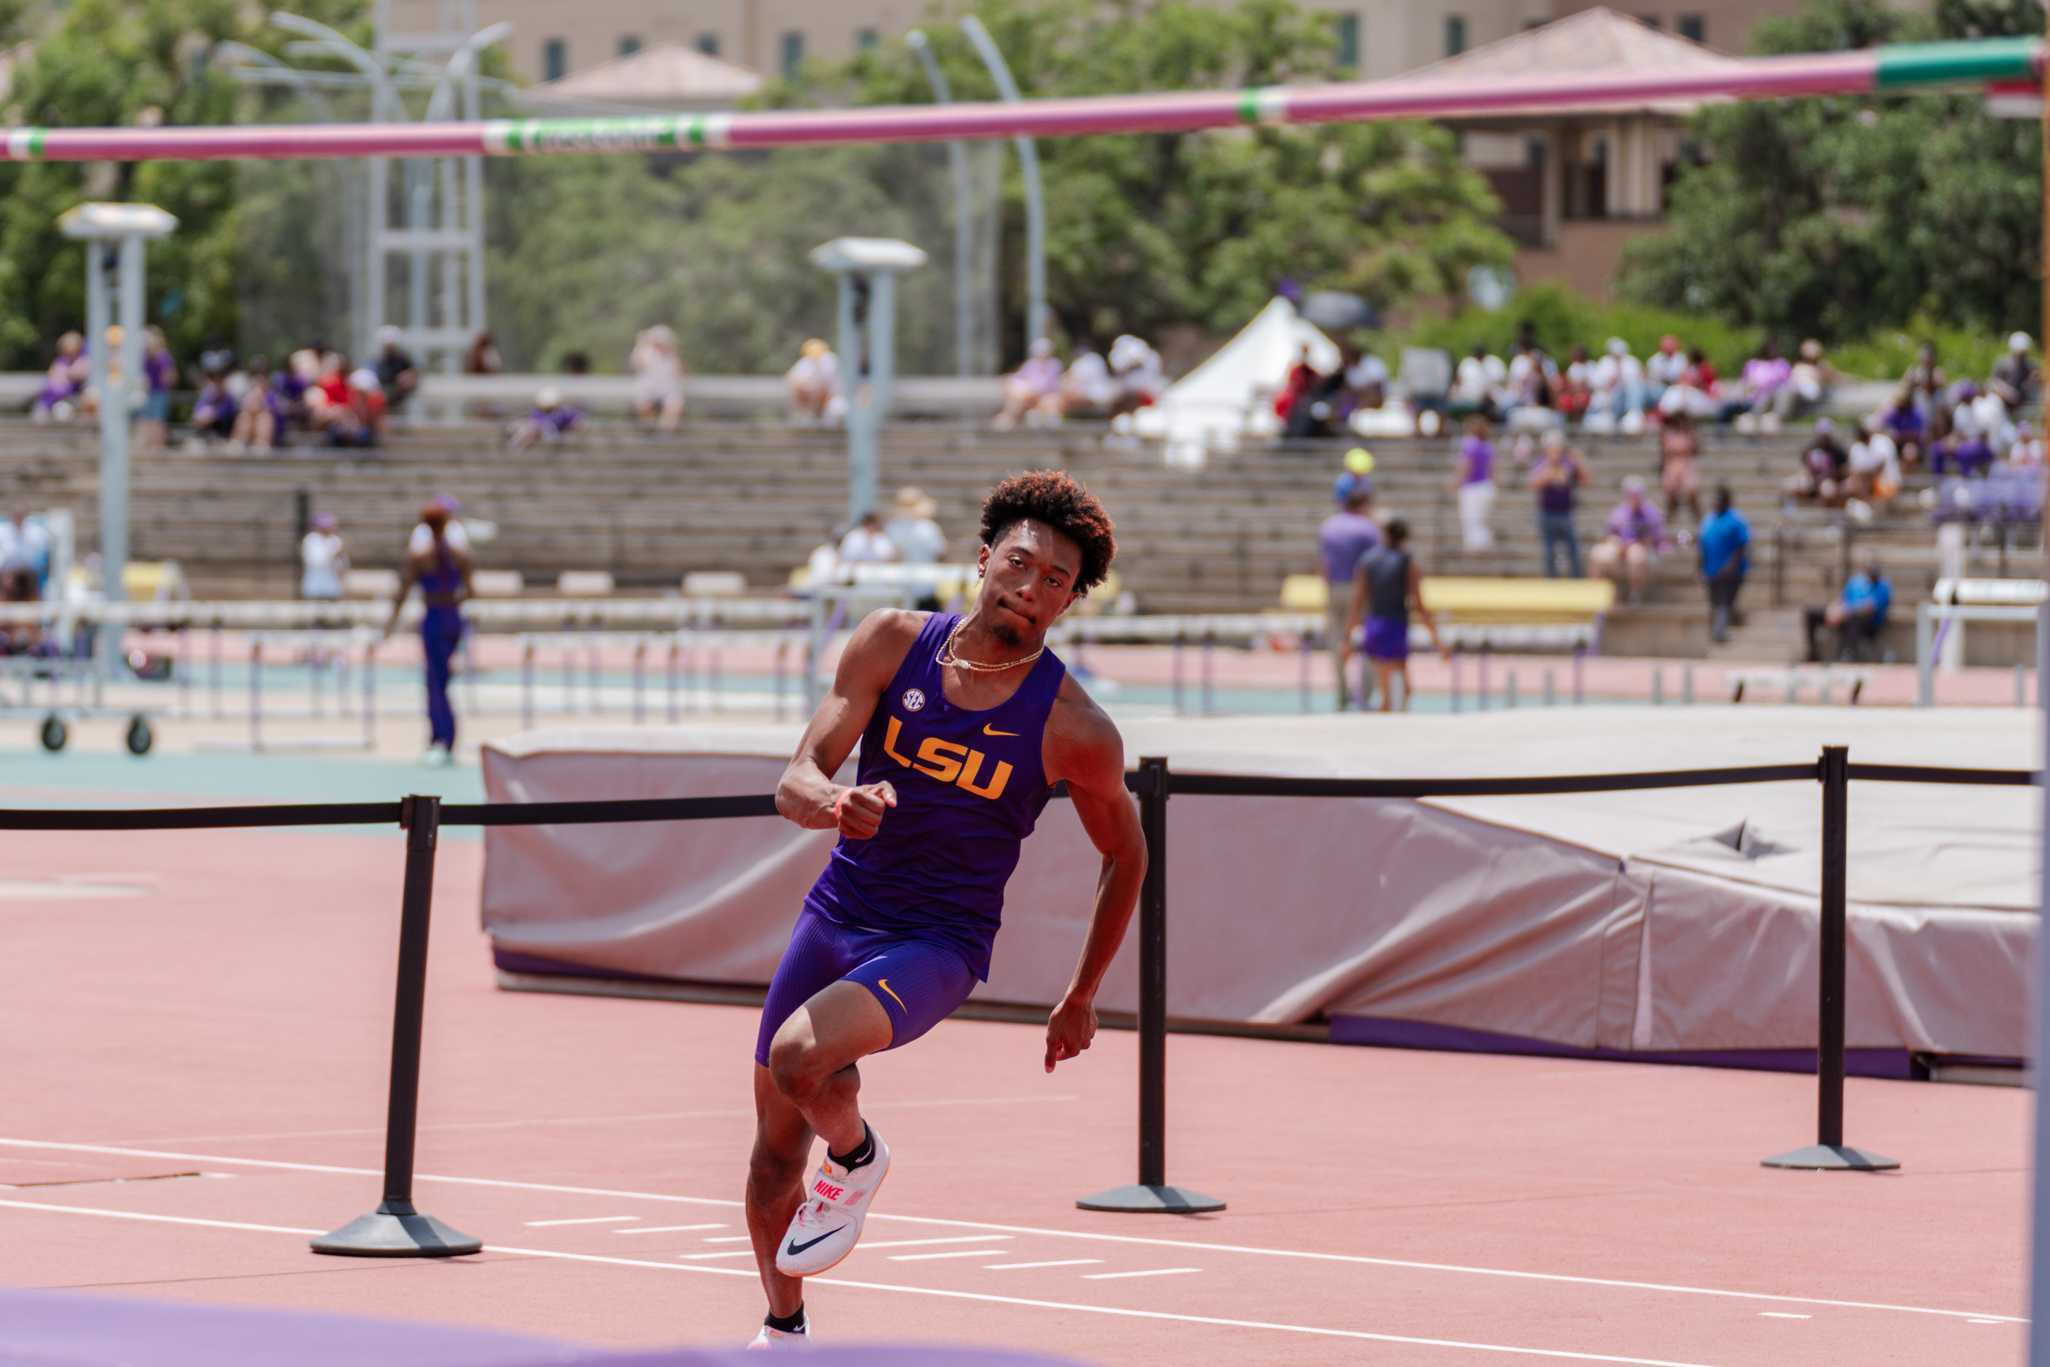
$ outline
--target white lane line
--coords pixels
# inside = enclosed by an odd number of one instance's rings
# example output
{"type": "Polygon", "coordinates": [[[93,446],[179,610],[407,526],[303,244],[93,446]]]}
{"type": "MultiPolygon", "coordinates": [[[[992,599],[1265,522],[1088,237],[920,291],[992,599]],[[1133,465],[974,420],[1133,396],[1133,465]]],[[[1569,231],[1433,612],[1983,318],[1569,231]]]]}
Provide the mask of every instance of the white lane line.
{"type": "Polygon", "coordinates": [[[625,1236],[697,1231],[725,1228],[724,1222],[710,1222],[693,1224],[654,1226],[643,1226],[630,1229],[620,1229],[612,1231],[616,1235],[625,1236]]]}
{"type": "MultiPolygon", "coordinates": [[[[1051,1301],[982,1293],[821,1277],[806,1279],[823,1285],[1118,1317],[1242,1329],[1257,1329],[1343,1339],[1457,1349],[1560,1360],[1622,1364],[1626,1367],[1710,1367],[1706,1364],[1410,1336],[1051,1301]]],[[[149,1222],[299,1235],[324,1232],[317,1230],[29,1202],[0,1200],[0,1208],[13,1208],[149,1222]]],[[[748,1270],[692,1266],[613,1256],[487,1245],[484,1252],[615,1266],[753,1278],[759,1274],[748,1270]]]]}
{"type": "Polygon", "coordinates": [[[1105,1260],[1092,1258],[1079,1258],[987,1265],[984,1270],[1019,1270],[1086,1265],[1101,1265],[1105,1260]]]}
{"type": "Polygon", "coordinates": [[[1792,1320],[1808,1320],[1813,1318],[1811,1314],[1783,1312],[1765,1311],[1759,1313],[1761,1317],[1778,1318],[1792,1320]]]}
{"type": "Polygon", "coordinates": [[[904,1247],[1008,1241],[1010,1236],[1002,1234],[943,1237],[897,1240],[869,1241],[856,1245],[860,1249],[900,1248],[904,1247]]]}
{"type": "Polygon", "coordinates": [[[635,1215],[614,1215],[610,1216],[533,1220],[524,1222],[526,1227],[535,1228],[561,1227],[583,1225],[625,1223],[637,1221],[642,1217],[635,1215]]]}
{"type": "Polygon", "coordinates": [[[741,1249],[716,1252],[677,1255],[684,1259],[694,1261],[726,1259],[740,1257],[753,1257],[753,1249],[741,1249]]]}
{"type": "Polygon", "coordinates": [[[1110,1280],[1184,1274],[1200,1272],[1200,1268],[1186,1267],[1167,1268],[1091,1274],[1083,1274],[1083,1280],[1110,1280]]]}
{"type": "Polygon", "coordinates": [[[993,1250],[986,1248],[955,1250],[914,1254],[903,1254],[889,1255],[892,1262],[921,1261],[970,1257],[983,1257],[992,1256],[993,1250]]]}
{"type": "Polygon", "coordinates": [[[1994,1325],[2014,1322],[2008,1320],[1992,1317],[1970,1317],[1966,1323],[1977,1325],[1994,1325]]]}
{"type": "MultiPolygon", "coordinates": [[[[1056,1228],[1002,1225],[987,1222],[875,1212],[869,1219],[1106,1243],[1369,1266],[1776,1303],[1915,1314],[2026,1325],[2028,1318],[1922,1306],[1755,1292],[1719,1288],[1407,1260],[1371,1256],[1201,1242],[1056,1228]]],[[[0,1137],[0,1148],[94,1153],[197,1162],[271,1170],[382,1178],[382,1169],[0,1137]]],[[[514,1190],[638,1200],[733,1209],[743,1205],[738,1200],[487,1178],[416,1174],[415,1181],[514,1190]]]]}
{"type": "Polygon", "coordinates": [[[751,1235],[728,1235],[726,1236],[708,1236],[703,1241],[710,1244],[718,1244],[747,1242],[751,1241],[751,1235]]]}

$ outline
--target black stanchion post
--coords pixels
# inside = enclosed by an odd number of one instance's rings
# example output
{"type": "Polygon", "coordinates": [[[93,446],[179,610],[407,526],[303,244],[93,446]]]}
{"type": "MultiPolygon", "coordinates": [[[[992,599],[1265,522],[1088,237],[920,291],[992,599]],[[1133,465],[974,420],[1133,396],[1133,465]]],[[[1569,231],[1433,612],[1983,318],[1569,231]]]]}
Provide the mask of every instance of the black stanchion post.
{"type": "Polygon", "coordinates": [[[1897,1160],[1843,1145],[1843,1097],[1846,1041],[1845,996],[1847,949],[1847,891],[1849,767],[1847,746],[1825,746],[1819,768],[1822,790],[1822,834],[1821,838],[1818,1057],[1818,1135],[1816,1144],[1762,1160],[1764,1166],[1781,1168],[1860,1171],[1892,1170],[1900,1166],[1897,1160]]]}
{"type": "Polygon", "coordinates": [[[1139,1107],[1139,1183],[1116,1188],[1079,1199],[1076,1206],[1087,1211],[1201,1213],[1224,1210],[1223,1200],[1165,1184],[1165,1109],[1167,877],[1166,806],[1168,795],[1168,763],[1164,757],[1147,757],[1140,760],[1138,789],[1141,822],[1148,849],[1148,864],[1140,898],[1139,1107]]]}
{"type": "Polygon", "coordinates": [[[479,1252],[481,1241],[415,1209],[412,1190],[421,1043],[434,865],[440,822],[440,799],[435,796],[408,796],[401,804],[401,821],[408,832],[388,1108],[383,1199],[376,1210],[310,1242],[314,1252],[340,1255],[394,1257],[441,1257],[479,1252]]]}

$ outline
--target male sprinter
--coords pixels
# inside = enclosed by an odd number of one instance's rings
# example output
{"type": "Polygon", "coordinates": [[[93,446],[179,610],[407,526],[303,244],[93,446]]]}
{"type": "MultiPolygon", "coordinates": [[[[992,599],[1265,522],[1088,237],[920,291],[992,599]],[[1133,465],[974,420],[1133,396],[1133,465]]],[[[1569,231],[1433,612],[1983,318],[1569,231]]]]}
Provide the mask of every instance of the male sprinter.
{"type": "Polygon", "coordinates": [[[807,899],[766,998],[755,1054],[757,1128],[746,1191],[747,1219],[770,1310],[753,1349],[808,1347],[800,1278],[833,1268],[854,1248],[891,1151],[858,1110],[858,1059],[914,1041],[955,1010],[988,971],[1006,883],[1055,783],[1062,781],[1103,860],[1092,920],[1074,977],[1046,1027],[1045,1070],[1088,1049],[1098,1022],[1092,1002],[1123,936],[1143,881],[1147,848],[1126,786],[1120,734],[1043,644],[1048,630],[1073,601],[1102,580],[1115,552],[1112,523],[1096,499],[1064,473],[1040,470],[999,483],[981,510],[981,591],[967,616],[884,610],[864,618],[839,661],[832,689],[811,720],[777,790],[779,812],[807,829],[838,829],[841,838],[807,899]],[[859,739],[857,787],[832,779],[859,739]],[[827,1154],[808,1186],[804,1180],[814,1134],[826,1141],[827,1154]]]}

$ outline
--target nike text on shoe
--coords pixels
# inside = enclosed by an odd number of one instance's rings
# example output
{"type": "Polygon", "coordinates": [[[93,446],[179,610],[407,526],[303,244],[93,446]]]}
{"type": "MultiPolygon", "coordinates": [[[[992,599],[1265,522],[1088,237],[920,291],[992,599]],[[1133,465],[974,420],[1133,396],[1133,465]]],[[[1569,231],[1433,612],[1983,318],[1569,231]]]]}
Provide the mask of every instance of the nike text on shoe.
{"type": "Polygon", "coordinates": [[[784,1275],[799,1277],[819,1274],[838,1264],[854,1247],[859,1238],[874,1195],[887,1173],[892,1159],[889,1147],[871,1125],[868,1132],[874,1146],[874,1157],[857,1168],[847,1170],[829,1157],[824,1158],[777,1251],[776,1266],[784,1275]]]}

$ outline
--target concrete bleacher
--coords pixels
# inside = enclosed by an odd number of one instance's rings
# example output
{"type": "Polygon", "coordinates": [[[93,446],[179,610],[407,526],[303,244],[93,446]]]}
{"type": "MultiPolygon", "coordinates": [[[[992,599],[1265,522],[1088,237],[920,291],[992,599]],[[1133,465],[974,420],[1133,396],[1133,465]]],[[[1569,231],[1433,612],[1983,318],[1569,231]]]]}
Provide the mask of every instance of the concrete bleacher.
{"type": "MultiPolygon", "coordinates": [[[[665,438],[600,423],[566,446],[509,451],[492,425],[399,431],[385,451],[137,456],[133,476],[133,557],[181,562],[193,597],[290,597],[297,583],[298,498],[337,516],[357,567],[396,566],[420,504],[440,492],[459,495],[466,515],[496,523],[497,536],[478,551],[479,567],[517,572],[533,593],[575,570],[609,573],[621,593],[674,593],[686,573],[738,573],[752,589],[774,590],[845,517],[844,434],[763,424],[696,421],[665,438]]],[[[1316,569],[1315,537],[1347,442],[1243,449],[1190,469],[1166,464],[1155,447],[1125,443],[1096,425],[1009,434],[942,422],[891,426],[883,438],[883,494],[912,483],[932,494],[955,554],[972,549],[980,498],[995,479],[1025,467],[1065,465],[1103,497],[1119,524],[1122,584],[1147,612],[1259,612],[1275,605],[1285,576],[1316,569]]],[[[1729,651],[1774,660],[1798,649],[1798,608],[1833,594],[1844,562],[1840,530],[1820,518],[1782,516],[1779,489],[1798,452],[1799,436],[1710,441],[1703,460],[1705,482],[1728,481],[1757,532],[1747,625],[1729,651]]],[[[1428,573],[1462,576],[1534,575],[1542,562],[1530,494],[1505,482],[1494,519],[1499,544],[1485,554],[1460,552],[1447,441],[1375,441],[1380,511],[1408,518],[1428,573]]],[[[97,537],[97,445],[87,431],[0,423],[0,498],[73,509],[85,545],[97,537]]],[[[1707,611],[1687,552],[1676,551],[1659,566],[1646,604],[1617,606],[1606,616],[1605,650],[1618,654],[1705,655],[1707,611]]],[[[1937,573],[1933,537],[1924,516],[1905,498],[1897,512],[1859,530],[1856,547],[1881,553],[1903,604],[1925,597],[1937,573]]],[[[1591,545],[1625,475],[1652,473],[1655,444],[1643,437],[1586,443],[1596,480],[1579,514],[1584,542],[1591,545]]]]}

